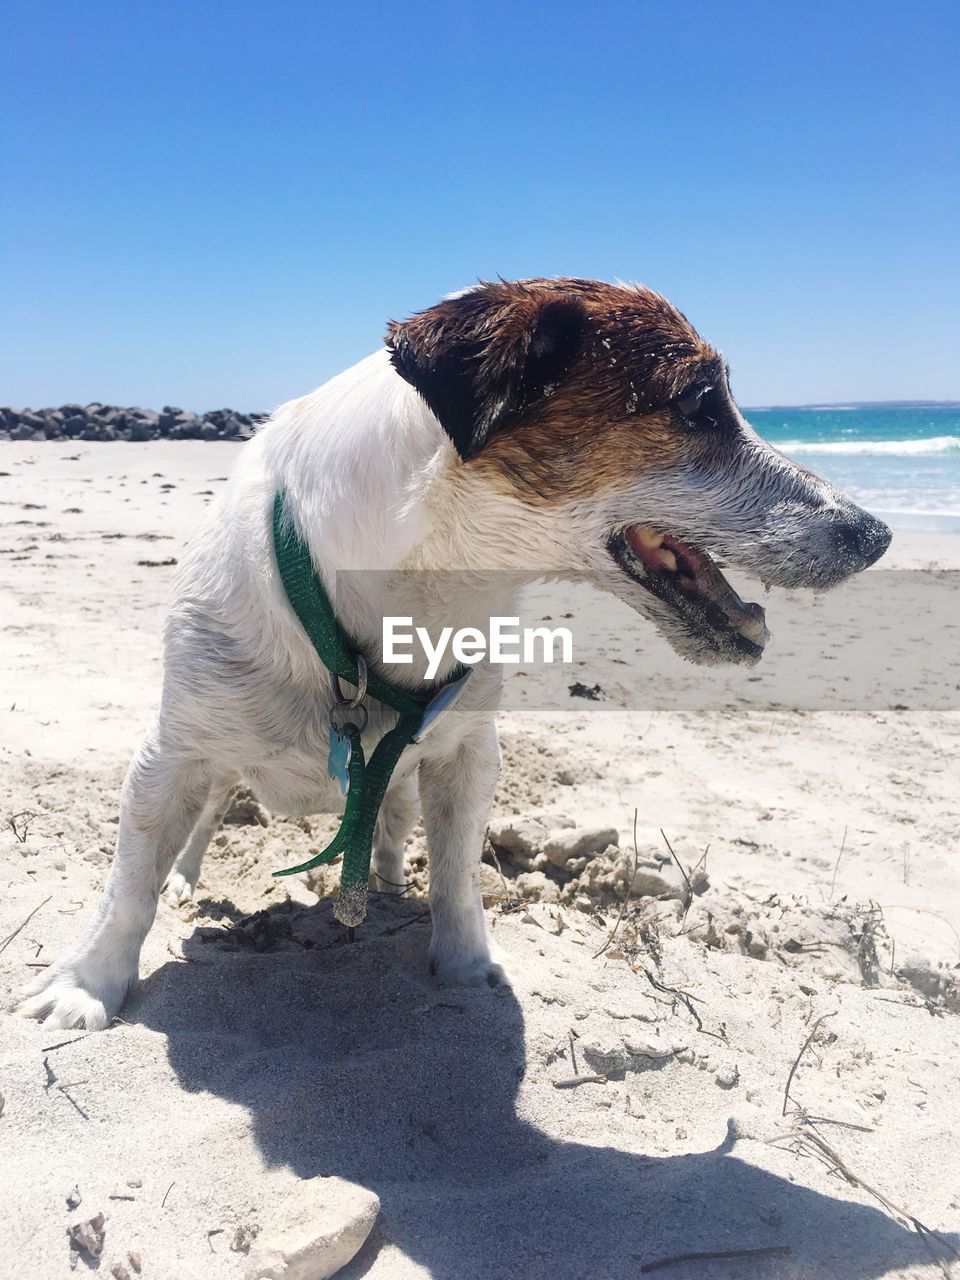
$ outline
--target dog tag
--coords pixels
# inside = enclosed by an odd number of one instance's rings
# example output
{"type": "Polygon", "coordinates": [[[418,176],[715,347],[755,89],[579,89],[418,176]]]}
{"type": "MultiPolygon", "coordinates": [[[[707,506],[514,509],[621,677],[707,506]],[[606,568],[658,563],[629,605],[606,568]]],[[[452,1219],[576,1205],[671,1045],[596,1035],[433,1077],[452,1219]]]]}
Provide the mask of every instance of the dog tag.
{"type": "Polygon", "coordinates": [[[473,670],[466,672],[462,677],[444,686],[431,698],[425,710],[420,728],[411,740],[415,744],[419,744],[434,727],[443,714],[452,707],[462,694],[473,670]]]}
{"type": "Polygon", "coordinates": [[[349,790],[350,781],[349,776],[349,766],[352,753],[352,745],[350,737],[331,724],[330,729],[328,760],[328,776],[338,782],[342,795],[346,796],[349,790]]]}

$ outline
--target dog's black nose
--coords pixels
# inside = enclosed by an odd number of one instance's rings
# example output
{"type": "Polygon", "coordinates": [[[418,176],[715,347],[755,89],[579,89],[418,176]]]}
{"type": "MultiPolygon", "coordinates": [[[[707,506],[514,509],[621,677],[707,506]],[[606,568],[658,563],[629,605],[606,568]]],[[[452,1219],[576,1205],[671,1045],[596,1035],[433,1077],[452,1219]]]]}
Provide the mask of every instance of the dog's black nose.
{"type": "Polygon", "coordinates": [[[859,562],[858,569],[863,569],[876,562],[885,552],[889,546],[892,538],[892,532],[883,522],[861,510],[857,510],[855,516],[842,522],[838,531],[838,538],[841,548],[851,559],[855,558],[859,562]]]}

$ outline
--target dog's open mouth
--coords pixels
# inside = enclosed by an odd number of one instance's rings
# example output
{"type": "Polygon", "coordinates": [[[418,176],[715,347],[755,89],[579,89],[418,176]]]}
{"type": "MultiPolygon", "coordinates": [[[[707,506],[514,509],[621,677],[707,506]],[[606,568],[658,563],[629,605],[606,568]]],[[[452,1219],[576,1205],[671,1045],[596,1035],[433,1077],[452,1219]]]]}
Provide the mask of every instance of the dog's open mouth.
{"type": "Polygon", "coordinates": [[[664,601],[690,626],[702,634],[719,633],[744,653],[759,657],[771,635],[766,628],[764,611],[758,604],[743,601],[708,554],[704,551],[669,535],[662,534],[645,525],[637,524],[625,528],[612,536],[609,543],[610,553],[628,576],[664,601]]]}

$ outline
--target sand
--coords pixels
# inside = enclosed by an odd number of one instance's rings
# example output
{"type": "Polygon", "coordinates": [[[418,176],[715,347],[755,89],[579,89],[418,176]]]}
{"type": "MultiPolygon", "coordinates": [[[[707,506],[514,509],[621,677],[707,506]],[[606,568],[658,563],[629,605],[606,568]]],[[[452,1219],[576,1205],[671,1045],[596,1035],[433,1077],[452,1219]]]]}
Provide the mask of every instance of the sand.
{"type": "Polygon", "coordinates": [[[142,985],[108,1033],[51,1033],[10,1013],[16,988],[71,940],[92,910],[111,858],[123,768],[158,698],[160,630],[172,566],[200,510],[222,484],[240,445],[0,443],[0,814],[4,877],[0,921],[0,1200],[6,1211],[0,1277],[68,1276],[67,1227],[102,1210],[107,1220],[101,1272],[139,1252],[145,1278],[241,1277],[297,1180],[338,1174],[378,1193],[382,1208],[370,1238],[341,1276],[385,1278],[638,1277],[642,1266],[689,1253],[777,1249],[747,1257],[677,1262],[657,1275],[686,1277],[940,1277],[960,1226],[957,1128],[960,881],[956,867],[960,673],[955,640],[960,538],[900,535],[880,569],[826,598],[775,593],[765,602],[778,642],[755,673],[706,673],[679,663],[639,620],[599,612],[595,641],[575,678],[603,689],[604,702],[578,700],[531,674],[517,676],[502,721],[505,764],[493,825],[538,814],[543,828],[613,828],[620,845],[595,864],[611,874],[543,875],[544,858],[502,855],[483,873],[493,931],[511,959],[512,991],[437,991],[427,975],[422,831],[409,844],[410,897],[376,900],[353,945],[331,918],[330,874],[306,885],[272,881],[270,871],[306,856],[333,824],[239,811],[214,841],[194,904],[161,906],[142,958],[142,985]],[[667,856],[661,828],[687,872],[710,850],[692,902],[634,897],[619,922],[614,869],[631,864],[634,811],[641,864],[667,856]],[[903,1212],[944,1237],[924,1237],[903,1212]],[[785,1101],[787,1077],[811,1031],[785,1101]]]}

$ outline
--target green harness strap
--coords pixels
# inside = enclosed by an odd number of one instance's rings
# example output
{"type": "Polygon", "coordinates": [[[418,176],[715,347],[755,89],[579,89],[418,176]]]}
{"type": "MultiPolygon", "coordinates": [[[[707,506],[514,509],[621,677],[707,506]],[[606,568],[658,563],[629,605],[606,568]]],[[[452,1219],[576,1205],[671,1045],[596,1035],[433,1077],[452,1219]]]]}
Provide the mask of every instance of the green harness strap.
{"type": "MultiPolygon", "coordinates": [[[[335,908],[336,919],[353,928],[365,918],[373,836],[380,807],[395,768],[403,751],[421,730],[427,705],[437,694],[437,688],[421,695],[396,687],[371,670],[366,675],[366,693],[399,713],[398,723],[378,743],[369,761],[364,760],[360,727],[345,722],[342,733],[350,739],[349,780],[345,809],[339,830],[330,844],[319,854],[300,865],[272,873],[276,876],[293,875],[332,861],[339,854],[343,855],[339,895],[335,908]]],[[[289,602],[325,667],[336,676],[360,687],[362,678],[353,648],[339,625],[329,599],[314,570],[309,550],[297,533],[285,509],[283,491],[274,496],[273,535],[279,573],[289,602]]],[[[464,676],[465,668],[457,668],[440,688],[464,676]]]]}

